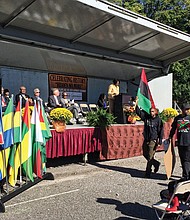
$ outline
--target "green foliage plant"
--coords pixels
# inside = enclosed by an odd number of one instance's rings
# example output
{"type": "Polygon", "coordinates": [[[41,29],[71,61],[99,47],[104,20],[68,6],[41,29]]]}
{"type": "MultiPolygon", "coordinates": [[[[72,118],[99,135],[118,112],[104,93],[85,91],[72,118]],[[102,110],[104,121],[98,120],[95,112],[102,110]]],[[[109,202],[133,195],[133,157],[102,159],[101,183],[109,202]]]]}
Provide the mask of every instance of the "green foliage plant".
{"type": "Polygon", "coordinates": [[[110,125],[115,123],[115,117],[111,114],[107,112],[108,111],[101,109],[96,110],[98,111],[93,111],[88,113],[87,116],[87,123],[91,126],[95,127],[106,128],[110,126],[110,125]]]}

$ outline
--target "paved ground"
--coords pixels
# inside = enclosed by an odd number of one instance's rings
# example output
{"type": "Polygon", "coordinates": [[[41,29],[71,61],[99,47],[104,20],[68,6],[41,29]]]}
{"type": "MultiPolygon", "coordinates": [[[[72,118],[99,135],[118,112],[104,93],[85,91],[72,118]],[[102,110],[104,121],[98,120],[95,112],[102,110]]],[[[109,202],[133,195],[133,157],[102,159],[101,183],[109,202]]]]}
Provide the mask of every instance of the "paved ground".
{"type": "MultiPolygon", "coordinates": [[[[167,187],[168,180],[166,180],[165,169],[163,165],[163,158],[164,152],[160,152],[155,155],[162,163],[158,174],[153,174],[151,179],[144,178],[145,161],[143,157],[139,157],[101,162],[98,162],[85,166],[81,163],[66,165],[61,165],[60,160],[57,162],[56,167],[51,166],[47,170],[53,174],[56,180],[52,181],[43,181],[5,203],[6,209],[6,213],[0,213],[1,220],[7,220],[18,219],[22,220],[29,219],[45,219],[88,220],[103,220],[112,219],[110,220],[123,219],[147,219],[152,220],[157,219],[151,205],[159,200],[159,192],[167,187]]],[[[178,156],[173,178],[177,179],[181,174],[181,169],[178,156]]]]}

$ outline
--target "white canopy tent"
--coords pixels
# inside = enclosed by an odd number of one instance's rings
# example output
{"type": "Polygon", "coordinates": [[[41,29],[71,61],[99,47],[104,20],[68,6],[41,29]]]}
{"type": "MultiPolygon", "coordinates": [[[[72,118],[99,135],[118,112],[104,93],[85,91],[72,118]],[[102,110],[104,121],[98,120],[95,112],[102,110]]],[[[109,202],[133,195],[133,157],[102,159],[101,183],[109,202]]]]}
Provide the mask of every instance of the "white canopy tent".
{"type": "Polygon", "coordinates": [[[169,67],[172,62],[183,59],[190,56],[190,35],[139,15],[120,7],[101,0],[21,0],[17,1],[7,0],[0,0],[0,65],[46,71],[81,75],[85,76],[110,79],[117,78],[125,81],[139,77],[142,67],[144,67],[149,80],[161,76],[168,74],[169,67]]]}

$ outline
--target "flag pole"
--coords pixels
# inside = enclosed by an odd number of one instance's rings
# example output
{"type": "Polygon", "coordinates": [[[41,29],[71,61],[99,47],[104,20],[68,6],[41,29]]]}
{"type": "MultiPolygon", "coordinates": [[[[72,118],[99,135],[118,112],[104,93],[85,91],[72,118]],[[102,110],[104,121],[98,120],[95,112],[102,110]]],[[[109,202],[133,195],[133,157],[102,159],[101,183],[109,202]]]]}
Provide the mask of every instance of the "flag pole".
{"type": "MultiPolygon", "coordinates": [[[[28,173],[29,173],[28,169],[28,165],[29,159],[27,159],[26,164],[26,171],[25,176],[26,174],[26,179],[25,183],[27,184],[28,180],[28,173]]],[[[26,110],[26,104],[25,106],[25,112],[26,110]]]]}
{"type": "MultiPolygon", "coordinates": [[[[44,152],[45,151],[41,152],[41,156],[42,170],[42,174],[45,174],[46,172],[46,163],[42,160],[42,156],[44,155],[42,155],[44,152]]],[[[44,109],[43,104],[41,99],[40,102],[40,111],[42,115],[43,118],[44,118],[44,117],[43,113],[44,115],[44,109]]],[[[44,142],[42,147],[44,148],[44,142]]],[[[46,119],[44,119],[42,119],[44,120],[46,119]]]]}
{"type": "MultiPolygon", "coordinates": [[[[1,143],[3,146],[4,142],[4,137],[3,130],[2,115],[2,96],[0,93],[0,103],[1,101],[0,106],[0,118],[1,122],[2,136],[2,143],[1,143]]],[[[5,169],[6,176],[5,177],[7,181],[6,165],[5,151],[4,153],[5,149],[2,150],[3,163],[3,167],[2,173],[3,175],[5,169]]],[[[8,189],[7,185],[6,183],[6,186],[8,189]]]]}
{"type": "Polygon", "coordinates": [[[23,96],[19,95],[20,105],[20,123],[21,121],[20,128],[20,187],[22,183],[22,171],[21,167],[22,161],[21,163],[22,157],[22,142],[21,144],[22,140],[22,97],[23,96]]]}
{"type": "MultiPolygon", "coordinates": [[[[14,128],[14,117],[13,115],[12,120],[12,128],[14,128]]],[[[13,130],[13,146],[11,147],[14,147],[14,129],[13,130]]],[[[15,174],[15,165],[14,168],[14,181],[16,179],[15,174]]],[[[12,111],[15,113],[14,104],[13,107],[12,111]]],[[[11,97],[13,98],[14,96],[12,93],[11,97]]],[[[15,154],[15,149],[14,151],[14,156],[15,154]]],[[[15,190],[15,185],[14,188],[15,190]]]]}
{"type": "MultiPolygon", "coordinates": [[[[28,172],[28,167],[29,157],[26,162],[26,172],[25,176],[26,174],[26,179],[25,183],[27,184],[28,180],[28,176],[29,170],[28,172]]],[[[26,107],[25,106],[25,108],[26,108],[26,107]]],[[[26,112],[26,109],[25,110],[26,112]]]]}
{"type": "MultiPolygon", "coordinates": [[[[7,164],[6,161],[7,163],[6,158],[6,152],[4,148],[3,152],[4,150],[5,164],[5,168],[6,178],[6,182],[7,194],[9,194],[9,188],[8,185],[9,187],[8,180],[8,173],[6,165],[7,164]]],[[[13,128],[13,115],[12,113],[11,124],[11,128],[13,128]]],[[[11,98],[13,101],[13,95],[12,93],[11,98]]],[[[13,112],[13,105],[12,107],[12,111],[10,112],[13,112]]],[[[10,145],[9,147],[11,147],[10,145]]]]}
{"type": "MultiPolygon", "coordinates": [[[[37,116],[38,114],[38,119],[40,122],[40,118],[41,104],[41,99],[37,99],[35,103],[36,105],[35,104],[36,108],[36,111],[38,112],[37,116]]],[[[42,178],[42,160],[41,151],[40,153],[41,162],[40,165],[40,174],[42,178]]],[[[38,165],[37,166],[38,162],[38,160],[37,162],[38,158],[37,156],[36,165],[37,167],[38,165]]],[[[37,142],[35,137],[35,139],[36,144],[37,142]]],[[[40,145],[42,144],[41,142],[40,145]]]]}
{"type": "Polygon", "coordinates": [[[5,172],[6,177],[5,175],[6,183],[6,188],[7,194],[9,194],[8,183],[8,176],[6,162],[6,153],[4,148],[3,151],[3,160],[5,172]]]}

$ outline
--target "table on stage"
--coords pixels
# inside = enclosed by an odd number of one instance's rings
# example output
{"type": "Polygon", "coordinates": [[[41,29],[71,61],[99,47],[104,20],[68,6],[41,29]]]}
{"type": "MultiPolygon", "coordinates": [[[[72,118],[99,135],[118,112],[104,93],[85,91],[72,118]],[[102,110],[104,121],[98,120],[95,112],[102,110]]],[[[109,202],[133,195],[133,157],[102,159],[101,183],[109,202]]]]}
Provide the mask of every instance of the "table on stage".
{"type": "Polygon", "coordinates": [[[47,158],[54,158],[64,156],[64,157],[71,156],[99,151],[101,150],[101,132],[99,128],[89,127],[83,127],[79,128],[68,128],[63,132],[59,133],[57,132],[53,129],[51,130],[52,136],[52,138],[47,142],[46,146],[46,150],[47,158]]]}
{"type": "MultiPolygon", "coordinates": [[[[92,153],[96,151],[100,151],[100,160],[115,159],[125,158],[137,156],[142,155],[143,134],[143,123],[139,123],[134,125],[130,124],[117,124],[110,127],[105,131],[103,131],[103,136],[100,128],[89,127],[73,128],[71,127],[66,129],[65,132],[59,133],[54,130],[51,130],[52,138],[47,142],[46,146],[47,158],[54,158],[64,156],[64,157],[71,156],[88,153],[92,153]]],[[[164,138],[168,137],[171,125],[170,123],[164,123],[164,138]]],[[[162,144],[158,150],[163,150],[162,144]]]]}

